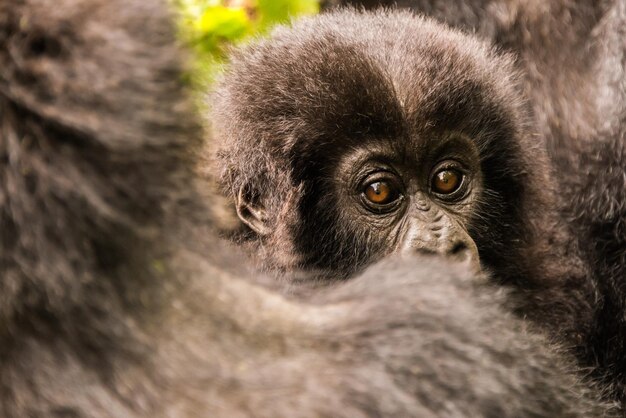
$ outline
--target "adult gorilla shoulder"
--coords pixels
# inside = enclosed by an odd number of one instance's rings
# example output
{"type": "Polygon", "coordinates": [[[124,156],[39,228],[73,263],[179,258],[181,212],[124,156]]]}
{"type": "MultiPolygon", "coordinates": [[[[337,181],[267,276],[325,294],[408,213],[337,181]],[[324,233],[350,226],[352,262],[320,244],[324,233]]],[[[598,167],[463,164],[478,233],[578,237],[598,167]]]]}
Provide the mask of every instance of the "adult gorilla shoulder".
{"type": "Polygon", "coordinates": [[[195,160],[200,134],[180,81],[181,55],[174,45],[171,20],[163,3],[139,1],[26,0],[0,3],[0,382],[0,415],[7,417],[318,416],[437,416],[441,415],[528,416],[593,416],[607,413],[608,406],[597,401],[597,394],[583,386],[568,360],[500,307],[500,295],[480,285],[478,276],[436,260],[411,260],[384,265],[334,289],[290,299],[254,283],[257,275],[235,267],[233,251],[216,240],[204,215],[210,206],[196,187],[195,160]]]}

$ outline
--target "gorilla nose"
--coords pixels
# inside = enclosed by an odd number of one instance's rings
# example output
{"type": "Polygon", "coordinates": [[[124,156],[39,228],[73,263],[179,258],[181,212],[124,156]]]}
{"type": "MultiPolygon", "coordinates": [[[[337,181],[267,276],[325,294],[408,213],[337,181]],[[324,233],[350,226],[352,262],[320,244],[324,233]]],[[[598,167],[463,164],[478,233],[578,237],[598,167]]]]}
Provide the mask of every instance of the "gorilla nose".
{"type": "Polygon", "coordinates": [[[474,271],[480,271],[480,265],[478,249],[474,241],[467,231],[448,216],[440,212],[433,217],[424,216],[420,211],[419,216],[413,217],[400,241],[400,251],[408,253],[414,252],[441,256],[452,261],[469,264],[474,271]]]}
{"type": "Polygon", "coordinates": [[[446,255],[456,257],[468,257],[470,251],[467,245],[463,242],[458,242],[454,243],[449,250],[446,255]]]}
{"type": "Polygon", "coordinates": [[[414,241],[410,247],[412,251],[422,254],[438,255],[457,262],[468,263],[474,271],[480,271],[480,263],[477,248],[473,241],[455,240],[456,241],[432,242],[416,242],[414,241]]]}
{"type": "Polygon", "coordinates": [[[458,262],[467,263],[472,266],[472,269],[476,271],[480,270],[479,258],[477,248],[473,241],[469,241],[469,243],[465,240],[458,240],[449,243],[443,246],[438,253],[446,256],[446,257],[458,262]]]}

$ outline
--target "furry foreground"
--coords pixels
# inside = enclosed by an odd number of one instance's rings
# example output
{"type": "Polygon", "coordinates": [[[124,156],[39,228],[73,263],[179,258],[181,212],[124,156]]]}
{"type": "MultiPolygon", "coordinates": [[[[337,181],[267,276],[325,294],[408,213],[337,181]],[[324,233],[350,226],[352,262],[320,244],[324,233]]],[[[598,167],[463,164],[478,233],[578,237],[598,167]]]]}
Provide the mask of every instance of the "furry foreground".
{"type": "Polygon", "coordinates": [[[212,232],[211,204],[193,170],[202,135],[180,81],[182,56],[175,45],[171,19],[163,3],[140,1],[17,0],[0,4],[0,415],[6,417],[220,417],[499,416],[606,416],[611,410],[578,375],[570,359],[502,307],[504,294],[487,286],[484,279],[438,258],[393,260],[369,270],[353,281],[292,299],[256,283],[262,279],[242,266],[237,252],[216,240],[212,232]]]}

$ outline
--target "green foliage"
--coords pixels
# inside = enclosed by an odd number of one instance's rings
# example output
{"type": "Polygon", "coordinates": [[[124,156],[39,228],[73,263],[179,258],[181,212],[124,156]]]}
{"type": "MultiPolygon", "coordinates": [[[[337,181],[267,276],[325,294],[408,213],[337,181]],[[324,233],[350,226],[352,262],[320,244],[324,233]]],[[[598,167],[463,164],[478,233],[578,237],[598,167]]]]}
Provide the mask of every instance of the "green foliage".
{"type": "Polygon", "coordinates": [[[258,0],[258,6],[260,18],[260,27],[264,29],[274,24],[287,22],[291,17],[306,14],[316,14],[319,10],[319,0],[258,0]]]}
{"type": "Polygon", "coordinates": [[[290,18],[300,15],[317,13],[319,9],[319,0],[173,0],[181,15],[180,26],[180,33],[183,40],[190,45],[196,54],[195,64],[191,75],[192,81],[197,82],[205,86],[213,80],[219,71],[227,53],[229,47],[240,42],[253,35],[261,35],[269,30],[275,24],[288,22],[290,18]]]}
{"type": "Polygon", "coordinates": [[[197,35],[197,44],[201,51],[206,53],[217,54],[221,52],[220,47],[223,42],[234,42],[242,38],[247,34],[251,32],[252,26],[245,10],[241,8],[233,9],[220,6],[215,7],[208,7],[193,23],[193,27],[194,31],[197,35]]]}

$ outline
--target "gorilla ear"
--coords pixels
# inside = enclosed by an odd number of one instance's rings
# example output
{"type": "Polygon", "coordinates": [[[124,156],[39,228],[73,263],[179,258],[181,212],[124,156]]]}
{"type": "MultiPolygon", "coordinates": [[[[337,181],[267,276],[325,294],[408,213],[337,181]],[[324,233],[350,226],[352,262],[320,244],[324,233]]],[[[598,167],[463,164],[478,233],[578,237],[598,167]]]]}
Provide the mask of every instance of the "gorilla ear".
{"type": "Polygon", "coordinates": [[[247,185],[243,185],[240,189],[236,199],[236,210],[237,214],[242,221],[256,233],[260,236],[267,236],[271,231],[266,208],[263,202],[261,194],[247,185]]]}

